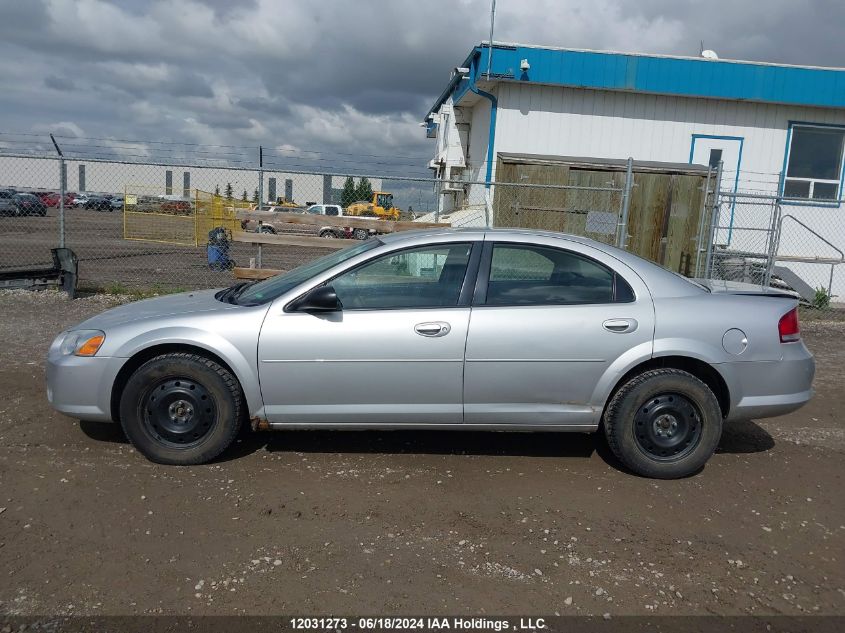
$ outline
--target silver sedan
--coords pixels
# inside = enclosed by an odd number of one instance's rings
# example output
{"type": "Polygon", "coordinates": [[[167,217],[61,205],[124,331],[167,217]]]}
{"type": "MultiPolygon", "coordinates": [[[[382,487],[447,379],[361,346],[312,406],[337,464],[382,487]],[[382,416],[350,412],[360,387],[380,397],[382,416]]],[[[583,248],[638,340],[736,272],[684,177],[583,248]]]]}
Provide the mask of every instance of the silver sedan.
{"type": "Polygon", "coordinates": [[[695,283],[626,252],[587,239],[538,231],[473,229],[404,232],[371,239],[260,283],[241,283],[220,291],[199,291],[146,300],[109,310],[58,335],[48,352],[48,399],[58,411],[81,419],[119,422],[133,445],[151,461],[169,464],[198,464],[214,459],[229,446],[244,424],[256,429],[461,429],[592,432],[602,428],[613,451],[630,470],[649,477],[674,478],[698,472],[715,450],[725,422],[785,414],[810,400],[815,361],[800,339],[796,299],[788,294],[752,286],[695,283]]]}

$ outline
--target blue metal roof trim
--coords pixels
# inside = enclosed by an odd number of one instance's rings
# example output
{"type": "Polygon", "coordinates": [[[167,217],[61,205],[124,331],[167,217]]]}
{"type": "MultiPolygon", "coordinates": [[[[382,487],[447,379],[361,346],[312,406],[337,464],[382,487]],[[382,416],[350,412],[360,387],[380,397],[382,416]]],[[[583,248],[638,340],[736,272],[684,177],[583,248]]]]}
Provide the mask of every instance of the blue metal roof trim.
{"type": "MultiPolygon", "coordinates": [[[[496,80],[515,81],[596,89],[615,90],[671,95],[822,107],[845,108],[845,69],[784,66],[733,61],[662,57],[627,54],[494,45],[491,73],[496,80]],[[531,69],[525,74],[519,68],[521,59],[528,59],[531,69]]],[[[462,79],[445,91],[431,109],[436,110],[451,93],[455,103],[468,91],[468,82],[462,79]]],[[[487,45],[481,45],[472,50],[468,59],[487,51],[487,45]]]]}

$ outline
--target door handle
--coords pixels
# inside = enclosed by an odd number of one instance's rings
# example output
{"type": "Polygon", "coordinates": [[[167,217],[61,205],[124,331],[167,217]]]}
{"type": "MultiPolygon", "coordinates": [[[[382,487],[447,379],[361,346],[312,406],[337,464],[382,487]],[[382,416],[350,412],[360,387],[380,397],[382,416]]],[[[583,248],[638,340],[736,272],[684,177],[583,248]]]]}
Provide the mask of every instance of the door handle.
{"type": "Polygon", "coordinates": [[[444,336],[450,332],[451,328],[449,324],[445,322],[426,322],[415,325],[414,329],[417,334],[428,337],[439,337],[444,336]]]}
{"type": "Polygon", "coordinates": [[[605,320],[602,325],[608,331],[615,333],[627,333],[635,331],[639,325],[635,319],[626,319],[613,319],[605,320]]]}

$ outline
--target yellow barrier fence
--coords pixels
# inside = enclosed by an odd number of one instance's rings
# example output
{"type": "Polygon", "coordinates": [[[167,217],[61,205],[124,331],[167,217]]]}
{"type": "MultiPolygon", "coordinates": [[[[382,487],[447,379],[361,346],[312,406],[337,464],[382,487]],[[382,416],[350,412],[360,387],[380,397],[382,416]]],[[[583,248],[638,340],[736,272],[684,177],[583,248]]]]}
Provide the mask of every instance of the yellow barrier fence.
{"type": "Polygon", "coordinates": [[[184,197],[165,194],[158,188],[134,185],[125,187],[123,210],[123,239],[165,243],[189,246],[199,246],[205,244],[212,229],[221,227],[233,233],[241,228],[237,218],[237,211],[251,208],[248,202],[230,199],[212,193],[194,189],[189,197],[184,197]]]}

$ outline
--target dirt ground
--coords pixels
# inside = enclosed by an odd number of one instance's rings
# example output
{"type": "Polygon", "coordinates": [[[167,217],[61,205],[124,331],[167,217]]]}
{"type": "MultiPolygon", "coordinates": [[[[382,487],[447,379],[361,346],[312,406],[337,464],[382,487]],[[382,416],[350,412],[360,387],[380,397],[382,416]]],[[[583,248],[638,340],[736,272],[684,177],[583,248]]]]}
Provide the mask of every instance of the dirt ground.
{"type": "Polygon", "coordinates": [[[845,614],[845,461],[845,323],[806,323],[804,335],[818,362],[815,400],[788,417],[727,425],[718,452],[700,474],[680,481],[651,481],[621,471],[601,438],[585,435],[418,432],[288,432],[245,435],[218,463],[195,467],[165,467],[148,463],[127,444],[117,425],[81,423],[52,412],[45,399],[44,358],[49,342],[60,330],[121,300],[99,295],[70,302],[54,293],[0,292],[0,562],[0,615],[140,614],[407,613],[495,614],[845,614]]]}

